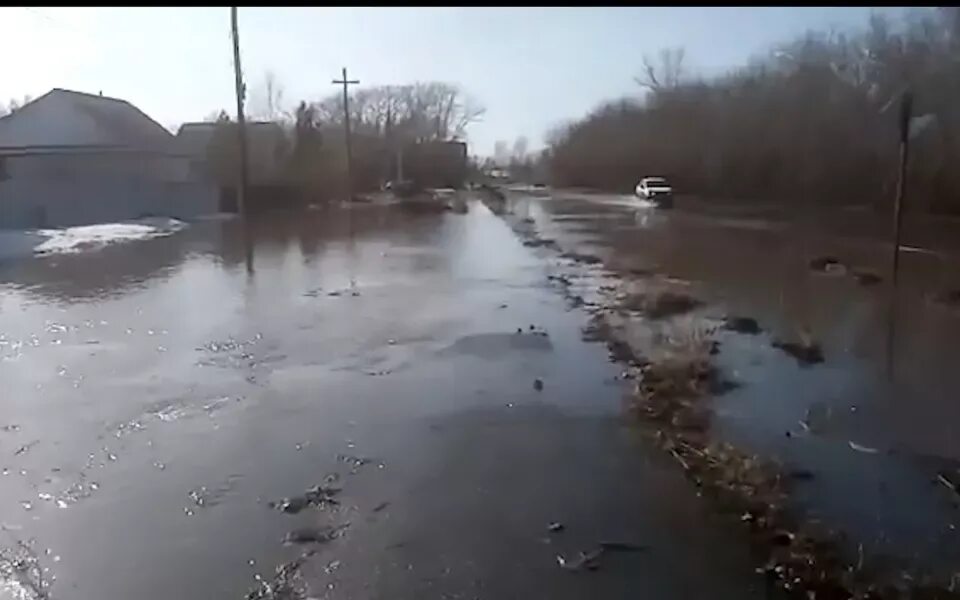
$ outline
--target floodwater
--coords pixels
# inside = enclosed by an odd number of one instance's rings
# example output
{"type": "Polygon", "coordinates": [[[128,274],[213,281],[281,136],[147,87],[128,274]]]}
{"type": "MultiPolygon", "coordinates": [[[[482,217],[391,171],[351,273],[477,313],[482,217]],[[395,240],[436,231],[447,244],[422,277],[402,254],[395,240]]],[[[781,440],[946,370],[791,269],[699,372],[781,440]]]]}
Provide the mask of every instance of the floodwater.
{"type": "Polygon", "coordinates": [[[689,210],[659,211],[640,208],[627,197],[557,191],[544,198],[513,194],[511,211],[519,218],[532,219],[541,237],[556,240],[559,251],[597,256],[600,268],[620,274],[655,273],[674,287],[706,302],[694,317],[716,325],[726,316],[754,317],[765,331],[756,336],[721,331],[718,364],[741,386],[714,400],[713,434],[762,455],[778,458],[790,468],[811,472],[812,479],[798,483],[795,501],[801,511],[849,534],[853,548],[862,543],[866,552],[904,560],[911,565],[951,571],[960,559],[960,538],[955,526],[960,496],[936,477],[960,482],[960,408],[956,370],[960,312],[931,299],[960,285],[955,222],[908,223],[896,303],[892,306],[888,272],[891,249],[878,222],[862,216],[863,227],[851,215],[827,215],[815,222],[793,222],[748,210],[689,210]],[[771,345],[773,340],[800,341],[805,335],[821,344],[826,361],[806,367],[771,345]],[[828,273],[813,272],[809,261],[822,256],[836,257],[848,268],[828,273]],[[875,285],[861,285],[851,272],[869,270],[883,279],[875,285]]]}
{"type": "MultiPolygon", "coordinates": [[[[242,598],[252,590],[261,598],[585,598],[757,598],[769,596],[734,523],[718,518],[675,466],[643,443],[622,417],[622,385],[603,345],[582,342],[580,331],[588,315],[570,308],[547,280],[552,263],[521,243],[506,223],[476,201],[463,213],[409,215],[395,207],[367,206],[268,216],[248,230],[235,220],[201,220],[168,237],[109,245],[92,251],[19,260],[0,266],[0,524],[0,560],[27,543],[53,598],[74,600],[242,598]],[[276,567],[298,557],[306,547],[282,543],[291,530],[324,526],[343,527],[338,538],[308,546],[317,551],[302,565],[301,596],[265,592],[276,567]],[[604,540],[643,544],[645,552],[607,554],[597,572],[568,572],[558,567],[557,554],[571,560],[604,540]],[[293,515],[270,505],[330,480],[342,486],[335,505],[310,506],[293,515]],[[555,520],[564,530],[547,531],[555,520]]],[[[38,573],[17,571],[7,562],[0,569],[0,598],[35,598],[38,573]]]]}

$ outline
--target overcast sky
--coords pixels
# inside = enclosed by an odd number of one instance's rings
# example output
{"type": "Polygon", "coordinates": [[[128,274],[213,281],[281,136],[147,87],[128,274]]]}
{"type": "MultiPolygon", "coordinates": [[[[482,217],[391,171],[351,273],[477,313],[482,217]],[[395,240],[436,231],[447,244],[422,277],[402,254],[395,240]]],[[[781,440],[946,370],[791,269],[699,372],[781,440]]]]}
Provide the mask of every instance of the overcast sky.
{"type": "MultiPolygon", "coordinates": [[[[336,91],[330,83],[344,65],[363,84],[395,84],[438,79],[458,83],[488,109],[483,121],[470,129],[471,153],[490,154],[497,139],[512,141],[521,134],[529,137],[531,148],[540,146],[543,134],[557,123],[581,116],[604,99],[640,93],[634,81],[644,54],[666,47],[684,46],[690,67],[707,76],[744,63],[749,57],[811,29],[862,27],[872,10],[897,16],[903,9],[856,7],[834,8],[240,8],[242,65],[252,94],[270,68],[284,86],[287,103],[318,98],[336,91]]],[[[55,86],[127,99],[169,129],[222,108],[235,112],[228,8],[169,8],[0,8],[0,101],[27,94],[37,97],[55,86]]]]}

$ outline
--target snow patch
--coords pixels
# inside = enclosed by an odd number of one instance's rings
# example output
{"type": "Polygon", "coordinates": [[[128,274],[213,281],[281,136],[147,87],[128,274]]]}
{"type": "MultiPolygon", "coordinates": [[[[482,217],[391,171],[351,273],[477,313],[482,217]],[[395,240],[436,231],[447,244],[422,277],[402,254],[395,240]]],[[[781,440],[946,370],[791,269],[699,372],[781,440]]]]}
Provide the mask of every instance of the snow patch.
{"type": "Polygon", "coordinates": [[[102,224],[72,227],[63,229],[42,229],[35,232],[47,239],[33,248],[35,255],[44,255],[74,253],[100,249],[110,244],[131,241],[144,240],[171,235],[186,227],[186,224],[176,219],[152,217],[129,222],[102,224]]]}

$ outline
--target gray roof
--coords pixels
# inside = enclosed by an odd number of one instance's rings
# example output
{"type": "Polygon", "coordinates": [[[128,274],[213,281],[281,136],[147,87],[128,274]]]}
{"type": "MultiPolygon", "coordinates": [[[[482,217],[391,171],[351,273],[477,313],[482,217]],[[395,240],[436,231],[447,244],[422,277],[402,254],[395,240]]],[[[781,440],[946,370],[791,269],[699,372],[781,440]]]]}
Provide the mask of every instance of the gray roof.
{"type": "Polygon", "coordinates": [[[0,148],[33,148],[52,147],[69,148],[104,147],[157,152],[175,152],[174,137],[165,128],[125,100],[61,89],[54,89],[48,93],[25,105],[13,113],[0,119],[0,148]]]}
{"type": "MultiPolygon", "coordinates": [[[[199,157],[204,156],[220,122],[193,122],[182,124],[176,135],[177,145],[180,152],[193,155],[199,157]]],[[[272,144],[274,145],[284,140],[284,133],[282,128],[278,123],[265,121],[255,121],[253,122],[246,122],[245,127],[248,137],[248,143],[251,148],[259,146],[268,147],[272,144]]],[[[230,121],[228,125],[234,125],[230,121]]]]}

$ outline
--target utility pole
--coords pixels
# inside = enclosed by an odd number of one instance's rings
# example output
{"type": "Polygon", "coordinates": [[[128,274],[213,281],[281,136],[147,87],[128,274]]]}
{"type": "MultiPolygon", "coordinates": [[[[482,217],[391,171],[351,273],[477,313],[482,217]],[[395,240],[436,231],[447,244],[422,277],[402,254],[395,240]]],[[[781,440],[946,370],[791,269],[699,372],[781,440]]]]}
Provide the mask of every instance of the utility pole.
{"type": "Polygon", "coordinates": [[[902,95],[899,118],[899,130],[900,136],[899,153],[898,178],[894,208],[893,225],[893,243],[891,267],[891,282],[890,313],[888,319],[887,363],[888,376],[893,380],[896,314],[902,222],[903,218],[903,206],[906,187],[906,181],[909,152],[910,126],[912,114],[912,93],[908,90],[902,95]]]}
{"type": "Polygon", "coordinates": [[[342,80],[333,79],[332,84],[343,86],[343,96],[345,127],[345,145],[346,153],[347,181],[348,201],[353,201],[352,160],[350,118],[349,107],[348,86],[354,84],[360,84],[359,80],[348,80],[346,67],[342,68],[342,80]]]}
{"type": "Polygon", "coordinates": [[[900,132],[899,165],[898,179],[894,209],[894,241],[892,261],[892,283],[895,291],[897,287],[899,266],[899,255],[901,235],[903,203],[906,187],[906,172],[908,160],[910,122],[912,114],[912,94],[907,90],[902,99],[900,114],[900,132]]]}
{"type": "Polygon", "coordinates": [[[237,18],[237,7],[233,6],[231,10],[231,22],[236,94],[238,135],[239,155],[239,182],[237,195],[238,209],[241,216],[246,218],[246,208],[248,177],[247,168],[247,146],[244,111],[245,87],[242,77],[240,58],[237,18]]]}

